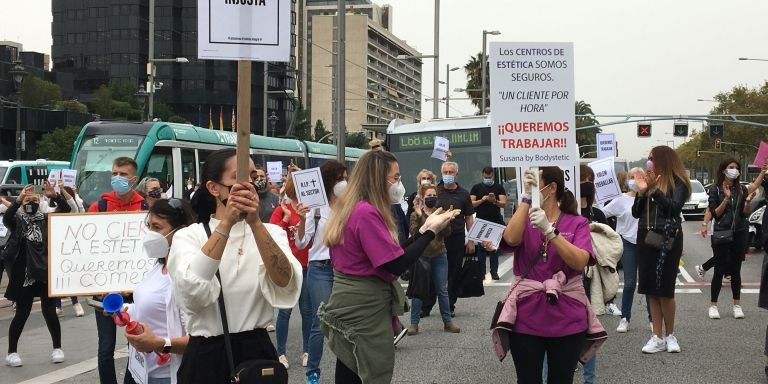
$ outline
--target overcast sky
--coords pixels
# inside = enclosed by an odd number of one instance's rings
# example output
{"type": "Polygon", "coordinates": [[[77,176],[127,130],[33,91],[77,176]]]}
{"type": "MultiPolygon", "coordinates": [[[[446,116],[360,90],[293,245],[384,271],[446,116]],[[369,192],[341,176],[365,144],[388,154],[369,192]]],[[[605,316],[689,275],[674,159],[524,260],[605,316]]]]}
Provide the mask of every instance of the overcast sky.
{"type": "MultiPolygon", "coordinates": [[[[761,0],[706,1],[696,0],[617,1],[613,0],[515,0],[442,0],[441,4],[440,35],[440,78],[445,79],[445,63],[461,67],[482,48],[482,30],[500,30],[502,35],[489,37],[489,41],[573,41],[575,51],[575,98],[590,103],[595,114],[706,114],[714,104],[695,100],[709,98],[736,85],[756,86],[768,79],[768,62],[738,61],[738,57],[768,58],[768,2],[761,0]]],[[[50,0],[6,1],[0,17],[0,40],[13,40],[23,43],[26,50],[50,53],[50,0]]],[[[434,2],[430,0],[373,0],[380,4],[392,4],[394,11],[394,33],[425,54],[433,54],[433,26],[434,2]]],[[[656,122],[651,139],[637,139],[635,124],[627,124],[605,128],[605,132],[617,132],[620,156],[633,160],[646,155],[650,147],[672,140],[672,122],[656,122]]],[[[423,95],[432,97],[432,62],[425,58],[423,70],[423,95]]],[[[456,100],[450,103],[452,116],[473,114],[475,109],[467,102],[456,100]]],[[[466,78],[462,71],[454,71],[451,77],[451,88],[465,86],[466,78]]],[[[432,117],[431,102],[423,102],[423,118],[432,117]]],[[[445,87],[440,87],[440,97],[444,97],[445,87]]],[[[444,115],[445,106],[441,104],[439,114],[444,115]]],[[[692,123],[690,128],[699,128],[701,123],[692,123]]]]}

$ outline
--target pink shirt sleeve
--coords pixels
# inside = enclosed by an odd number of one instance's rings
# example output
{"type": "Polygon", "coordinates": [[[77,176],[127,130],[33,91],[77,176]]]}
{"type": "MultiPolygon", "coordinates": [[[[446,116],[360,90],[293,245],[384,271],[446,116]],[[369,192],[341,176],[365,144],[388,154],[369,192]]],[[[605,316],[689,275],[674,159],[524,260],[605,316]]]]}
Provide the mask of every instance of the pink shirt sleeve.
{"type": "Polygon", "coordinates": [[[360,204],[358,213],[353,224],[358,238],[361,245],[372,266],[377,268],[403,255],[404,251],[393,239],[382,215],[371,204],[360,204]]]}

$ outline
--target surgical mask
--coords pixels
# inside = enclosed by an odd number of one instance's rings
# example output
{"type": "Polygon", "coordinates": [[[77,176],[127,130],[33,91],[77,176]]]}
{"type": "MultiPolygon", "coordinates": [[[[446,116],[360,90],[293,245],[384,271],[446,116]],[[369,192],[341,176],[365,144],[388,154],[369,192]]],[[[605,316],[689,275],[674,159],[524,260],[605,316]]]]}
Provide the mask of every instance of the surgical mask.
{"type": "Polygon", "coordinates": [[[725,170],[725,175],[729,180],[733,180],[737,179],[740,175],[740,173],[738,169],[732,168],[730,168],[725,170]]]}
{"type": "Polygon", "coordinates": [[[394,204],[401,202],[405,194],[405,189],[400,180],[395,183],[391,184],[388,191],[391,203],[394,204]]]}
{"type": "Polygon", "coordinates": [[[420,179],[420,184],[423,185],[431,185],[432,183],[432,181],[428,179],[422,179],[421,181],[420,179]]]}
{"type": "Polygon", "coordinates": [[[254,188],[258,191],[262,191],[267,187],[267,183],[266,179],[258,179],[253,182],[254,188]]]}
{"type": "Polygon", "coordinates": [[[148,231],[143,238],[143,246],[147,257],[159,259],[162,258],[166,258],[169,252],[169,245],[167,239],[168,236],[176,231],[176,229],[168,233],[170,234],[164,236],[158,232],[152,231],[148,231]]]}
{"type": "Polygon", "coordinates": [[[24,212],[30,215],[33,215],[37,213],[40,207],[39,203],[35,202],[31,202],[24,205],[24,212]]]}
{"type": "Polygon", "coordinates": [[[455,176],[451,175],[442,175],[442,179],[444,183],[444,184],[451,185],[449,184],[454,184],[455,180],[455,176]]]}
{"type": "Polygon", "coordinates": [[[128,178],[122,176],[116,175],[117,176],[112,176],[111,181],[111,186],[113,190],[118,194],[124,194],[131,190],[128,178]]]}
{"type": "Polygon", "coordinates": [[[590,199],[594,197],[595,193],[595,187],[593,183],[589,182],[584,182],[580,184],[580,196],[583,197],[590,199]]]}
{"type": "Polygon", "coordinates": [[[424,202],[425,206],[429,208],[434,208],[437,204],[437,197],[435,196],[425,197],[424,202]]]}
{"type": "Polygon", "coordinates": [[[347,182],[346,180],[342,180],[335,184],[333,188],[333,192],[336,197],[341,197],[342,193],[343,193],[347,186],[347,182]]]}
{"type": "Polygon", "coordinates": [[[627,181],[627,185],[629,189],[630,190],[634,192],[638,192],[638,188],[635,180],[633,179],[631,179],[627,181]]]}
{"type": "Polygon", "coordinates": [[[652,160],[648,160],[646,163],[646,170],[649,171],[654,171],[654,164],[652,160]]]}
{"type": "Polygon", "coordinates": [[[162,190],[159,188],[155,188],[157,189],[153,189],[147,192],[147,196],[153,198],[161,198],[162,194],[162,190]]]}
{"type": "Polygon", "coordinates": [[[542,193],[542,192],[548,188],[549,188],[550,185],[547,185],[539,190],[539,194],[541,195],[540,204],[542,204],[548,199],[549,199],[552,194],[553,193],[549,193],[545,198],[542,193]]]}
{"type": "Polygon", "coordinates": [[[483,178],[483,184],[487,186],[489,186],[493,184],[493,179],[491,178],[483,178]]]}

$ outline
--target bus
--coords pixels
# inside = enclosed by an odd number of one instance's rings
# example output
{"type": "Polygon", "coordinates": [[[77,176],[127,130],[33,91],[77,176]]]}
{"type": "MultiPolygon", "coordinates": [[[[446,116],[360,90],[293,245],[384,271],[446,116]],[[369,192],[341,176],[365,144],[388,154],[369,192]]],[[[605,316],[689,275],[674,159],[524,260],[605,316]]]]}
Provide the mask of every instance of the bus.
{"type": "MultiPolygon", "coordinates": [[[[122,156],[134,158],[138,165],[139,178],[152,177],[159,179],[167,196],[182,198],[186,182],[200,180],[200,173],[203,162],[212,151],[236,147],[236,132],[208,129],[186,124],[162,122],[132,122],[98,121],[86,124],[80,132],[74,144],[71,162],[73,169],[77,170],[77,185],[79,194],[87,206],[99,199],[100,195],[110,189],[112,160],[122,156]]],[[[255,163],[265,165],[267,161],[280,161],[286,166],[292,163],[303,169],[317,167],[329,159],[336,159],[336,146],[293,139],[268,137],[250,134],[250,155],[255,163]]],[[[345,148],[345,162],[350,171],[364,150],[353,148],[345,148]]]]}

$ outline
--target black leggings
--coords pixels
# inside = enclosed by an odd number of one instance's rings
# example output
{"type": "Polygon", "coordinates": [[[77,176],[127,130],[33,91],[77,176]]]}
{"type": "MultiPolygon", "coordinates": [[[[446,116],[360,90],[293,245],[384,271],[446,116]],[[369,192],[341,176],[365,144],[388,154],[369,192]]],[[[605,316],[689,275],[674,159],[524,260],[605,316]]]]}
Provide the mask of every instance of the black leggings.
{"type": "Polygon", "coordinates": [[[745,231],[737,231],[734,235],[734,241],[726,244],[712,245],[714,256],[715,266],[711,286],[711,302],[717,302],[722,286],[722,279],[724,275],[730,275],[733,300],[740,300],[741,284],[741,267],[745,251],[745,247],[748,233],[745,231]]]}
{"type": "Polygon", "coordinates": [[[336,365],[335,380],[335,384],[362,384],[362,380],[358,375],[339,360],[337,359],[336,365]]]}
{"type": "Polygon", "coordinates": [[[8,354],[17,352],[18,346],[18,342],[26,322],[31,312],[34,299],[37,296],[41,297],[41,308],[43,316],[52,339],[54,349],[61,348],[61,329],[58,317],[56,311],[55,299],[47,297],[47,287],[40,282],[37,282],[31,285],[20,289],[16,306],[16,312],[10,324],[9,331],[9,343],[8,354]]]}
{"type": "Polygon", "coordinates": [[[555,384],[572,383],[575,369],[585,340],[585,333],[580,333],[562,337],[549,338],[510,332],[509,337],[511,354],[514,361],[518,383],[535,384],[542,384],[543,361],[546,353],[548,364],[548,384],[555,384]]]}

